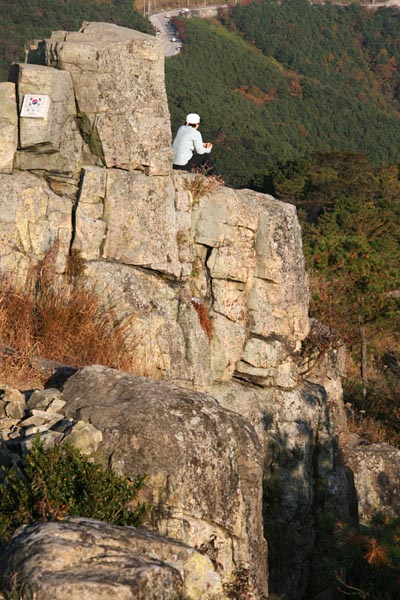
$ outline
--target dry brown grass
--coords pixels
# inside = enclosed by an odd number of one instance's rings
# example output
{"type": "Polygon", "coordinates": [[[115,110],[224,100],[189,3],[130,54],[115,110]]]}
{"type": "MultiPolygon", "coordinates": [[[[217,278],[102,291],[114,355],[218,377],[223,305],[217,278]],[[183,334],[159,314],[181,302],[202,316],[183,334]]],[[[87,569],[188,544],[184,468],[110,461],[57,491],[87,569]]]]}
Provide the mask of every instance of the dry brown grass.
{"type": "Polygon", "coordinates": [[[357,412],[349,403],[346,404],[347,414],[347,421],[349,429],[352,433],[355,433],[371,443],[386,443],[394,445],[395,441],[393,438],[393,432],[389,430],[380,422],[376,419],[366,414],[366,411],[362,410],[357,412]]]}
{"type": "Polygon", "coordinates": [[[367,396],[364,398],[362,394],[362,383],[356,365],[351,361],[351,357],[347,355],[347,363],[346,368],[347,376],[344,382],[344,391],[348,421],[350,430],[373,443],[388,443],[395,446],[400,447],[400,431],[399,380],[398,374],[392,372],[391,366],[385,367],[387,357],[384,361],[379,355],[375,357],[371,356],[368,372],[367,396]]]}
{"type": "Polygon", "coordinates": [[[51,251],[48,255],[29,275],[23,284],[16,284],[3,277],[0,282],[0,366],[2,383],[14,385],[21,381],[41,380],[42,376],[35,365],[34,357],[40,357],[75,367],[80,367],[90,364],[100,364],[124,370],[132,370],[132,353],[128,351],[125,341],[129,321],[119,321],[111,304],[100,301],[94,290],[76,282],[72,285],[69,280],[56,274],[54,267],[54,258],[51,251]]]}
{"type": "Polygon", "coordinates": [[[194,201],[198,200],[202,197],[212,192],[220,186],[224,184],[222,176],[218,175],[209,175],[209,169],[203,168],[198,170],[193,176],[187,184],[187,188],[191,193],[194,201]]]}
{"type": "Polygon", "coordinates": [[[213,329],[212,322],[209,316],[209,310],[207,306],[196,299],[192,299],[192,303],[198,315],[200,324],[207,337],[209,343],[211,343],[213,335],[213,329]]]}

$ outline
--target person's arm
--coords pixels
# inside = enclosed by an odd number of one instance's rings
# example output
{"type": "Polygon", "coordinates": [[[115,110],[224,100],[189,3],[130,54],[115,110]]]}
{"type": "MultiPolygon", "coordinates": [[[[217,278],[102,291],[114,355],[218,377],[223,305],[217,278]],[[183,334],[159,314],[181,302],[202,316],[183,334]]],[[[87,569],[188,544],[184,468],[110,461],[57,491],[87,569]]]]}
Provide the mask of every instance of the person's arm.
{"type": "Polygon", "coordinates": [[[200,132],[196,130],[194,130],[194,134],[193,138],[194,148],[197,154],[199,154],[210,153],[212,149],[212,144],[208,143],[206,146],[203,142],[202,136],[200,132]]]}

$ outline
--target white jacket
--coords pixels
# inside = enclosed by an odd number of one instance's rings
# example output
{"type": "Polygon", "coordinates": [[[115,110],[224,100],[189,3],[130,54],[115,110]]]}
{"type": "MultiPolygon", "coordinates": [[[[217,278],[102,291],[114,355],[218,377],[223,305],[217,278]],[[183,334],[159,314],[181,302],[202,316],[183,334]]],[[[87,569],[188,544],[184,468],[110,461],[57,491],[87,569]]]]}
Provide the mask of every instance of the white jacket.
{"type": "Polygon", "coordinates": [[[192,157],[195,151],[198,154],[210,153],[212,148],[206,148],[204,147],[201,133],[196,129],[190,126],[181,125],[178,130],[172,146],[174,151],[173,164],[180,166],[186,165],[192,157]]]}

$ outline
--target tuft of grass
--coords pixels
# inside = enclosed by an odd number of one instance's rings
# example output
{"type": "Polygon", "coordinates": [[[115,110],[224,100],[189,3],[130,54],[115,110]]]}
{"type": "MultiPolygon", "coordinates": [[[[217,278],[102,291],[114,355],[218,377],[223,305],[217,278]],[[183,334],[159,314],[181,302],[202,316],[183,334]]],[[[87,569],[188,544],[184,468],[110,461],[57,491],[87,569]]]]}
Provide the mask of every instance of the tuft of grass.
{"type": "Polygon", "coordinates": [[[218,175],[209,175],[209,169],[203,167],[198,169],[198,170],[190,180],[187,185],[187,189],[191,192],[194,202],[198,200],[202,197],[212,192],[220,186],[224,184],[222,176],[218,175]]]}
{"type": "Polygon", "coordinates": [[[67,262],[66,273],[69,278],[71,282],[78,280],[84,275],[86,264],[83,258],[80,250],[72,249],[69,254],[67,258],[67,262]]]}
{"type": "MultiPolygon", "coordinates": [[[[5,578],[0,575],[0,600],[24,600],[22,591],[21,587],[18,583],[17,574],[13,573],[9,578],[5,578]]],[[[32,600],[37,600],[37,596],[36,593],[33,593],[32,600]]]]}

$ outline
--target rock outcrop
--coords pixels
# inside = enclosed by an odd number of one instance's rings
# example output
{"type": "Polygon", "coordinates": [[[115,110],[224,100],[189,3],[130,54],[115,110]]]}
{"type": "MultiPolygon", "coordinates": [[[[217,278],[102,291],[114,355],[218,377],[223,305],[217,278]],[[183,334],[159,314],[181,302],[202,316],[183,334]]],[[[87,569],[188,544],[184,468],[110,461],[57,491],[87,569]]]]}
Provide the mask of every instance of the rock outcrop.
{"type": "Polygon", "coordinates": [[[400,513],[400,450],[386,443],[372,444],[367,442],[355,434],[348,433],[341,437],[341,452],[343,461],[351,470],[353,474],[358,497],[358,509],[360,521],[367,524],[375,514],[383,514],[398,517],[400,513]]]}
{"type": "Polygon", "coordinates": [[[0,449],[0,467],[18,466],[27,452],[31,449],[36,435],[40,434],[41,441],[44,448],[52,447],[65,441],[69,442],[79,449],[82,454],[89,456],[93,456],[102,440],[102,433],[89,422],[66,417],[64,408],[66,403],[59,390],[50,388],[43,390],[35,390],[27,400],[24,394],[8,386],[4,386],[0,391],[0,433],[2,441],[0,449]]]}
{"type": "Polygon", "coordinates": [[[266,558],[262,527],[262,454],[258,439],[253,429],[240,415],[222,408],[213,398],[163,382],[156,382],[100,367],[86,367],[69,379],[63,389],[67,417],[89,421],[102,433],[103,441],[95,455],[105,466],[109,465],[120,474],[133,478],[139,473],[146,473],[146,499],[155,507],[154,524],[158,532],[182,541],[197,548],[205,548],[211,543],[222,577],[227,581],[241,564],[249,567],[259,585],[259,593],[266,589],[266,558]]]}
{"type": "Polygon", "coordinates": [[[59,196],[52,191],[44,180],[28,172],[14,172],[13,175],[0,174],[0,222],[1,226],[0,241],[1,246],[0,259],[0,267],[3,275],[10,276],[23,280],[31,268],[44,258],[51,247],[55,249],[55,267],[57,272],[61,273],[65,271],[72,230],[71,215],[72,205],[70,200],[59,196]]]}
{"type": "Polygon", "coordinates": [[[81,132],[97,162],[107,167],[116,167],[129,170],[138,169],[144,170],[150,175],[166,175],[170,173],[171,157],[171,137],[168,108],[164,83],[163,46],[153,37],[139,32],[108,24],[96,23],[86,23],[79,32],[55,32],[46,46],[48,64],[71,74],[81,132]]]}
{"type": "MultiPolygon", "coordinates": [[[[318,505],[355,519],[353,478],[361,483],[361,464],[340,452],[340,435],[346,431],[338,372],[334,370],[327,380],[320,372],[303,384],[299,375],[299,351],[308,331],[308,285],[302,252],[301,233],[294,207],[250,190],[211,189],[203,176],[171,170],[171,132],[164,83],[162,44],[154,37],[104,23],[86,23],[78,33],[56,32],[33,51],[35,64],[14,65],[7,84],[0,84],[0,95],[6,108],[0,118],[0,272],[21,279],[51,250],[59,278],[66,274],[68,257],[77,254],[85,261],[80,283],[94,288],[105,303],[111,299],[119,318],[129,320],[128,343],[135,360],[135,376],[151,376],[158,383],[94,366],[74,375],[64,386],[62,414],[72,422],[90,423],[100,434],[88,451],[126,476],[144,470],[149,474],[148,492],[159,511],[152,524],[158,531],[192,547],[188,555],[197,557],[194,547],[212,554],[215,589],[242,567],[252,571],[254,600],[261,600],[266,592],[267,569],[261,519],[261,484],[264,488],[263,514],[267,535],[272,541],[270,588],[288,600],[301,600],[306,588],[318,505]],[[18,117],[25,94],[46,94],[50,102],[47,119],[18,117]]],[[[148,581],[152,572],[163,590],[142,597],[181,598],[186,580],[176,562],[162,554],[148,554],[130,541],[125,559],[148,581]]],[[[99,525],[72,521],[65,525],[35,526],[23,533],[34,552],[47,532],[67,539],[90,529],[101,547],[99,525]]],[[[2,429],[3,445],[22,435],[21,420],[34,416],[33,411],[50,412],[45,400],[36,408],[0,400],[5,419],[16,420],[2,429]]],[[[121,599],[135,587],[98,557],[95,580],[117,582],[121,599]]],[[[79,570],[74,574],[65,568],[49,570],[48,581],[69,581],[80,599],[79,570]]],[[[385,505],[386,484],[378,473],[374,492],[385,505]]],[[[28,579],[31,566],[15,557],[17,567],[28,579]]],[[[369,495],[371,487],[364,482],[358,492],[369,495]]],[[[117,533],[107,529],[108,540],[117,533]]]]}
{"type": "Polygon", "coordinates": [[[142,357],[138,357],[138,372],[150,370],[153,375],[202,388],[214,380],[229,380],[234,375],[260,385],[296,388],[296,362],[293,358],[308,330],[307,303],[308,295],[299,228],[294,207],[248,190],[231,190],[221,187],[206,196],[193,195],[193,175],[171,172],[171,136],[163,75],[162,45],[152,37],[107,24],[86,23],[79,33],[56,32],[46,43],[46,65],[26,64],[13,66],[11,77],[15,82],[19,109],[26,93],[41,93],[50,96],[48,119],[19,118],[20,140],[14,163],[14,174],[1,180],[0,191],[9,212],[0,255],[8,258],[2,270],[18,271],[18,263],[36,263],[56,239],[59,246],[59,272],[63,271],[62,256],[77,250],[87,262],[86,279],[89,284],[96,283],[100,294],[112,295],[122,314],[137,315],[135,335],[141,342],[142,357]],[[193,297],[206,307],[214,329],[209,350],[192,303],[193,297]],[[48,208],[36,198],[42,194],[53,200],[48,184],[57,194],[59,207],[48,208]],[[20,191],[36,211],[29,211],[20,202],[20,191]],[[45,226],[48,231],[47,239],[31,230],[45,226]],[[24,215],[29,224],[29,236],[25,234],[24,215]],[[54,223],[44,223],[50,210],[54,223]],[[40,178],[20,172],[26,169],[40,178]],[[18,254],[9,249],[17,246],[18,254]]]}
{"type": "Polygon", "coordinates": [[[94,520],[79,518],[68,518],[61,522],[39,523],[24,528],[13,538],[0,563],[1,576],[7,579],[18,573],[18,588],[26,600],[61,600],[89,598],[95,600],[110,598],[125,600],[220,600],[224,597],[220,577],[215,571],[211,560],[198,551],[177,541],[129,527],[118,527],[94,520]]]}

